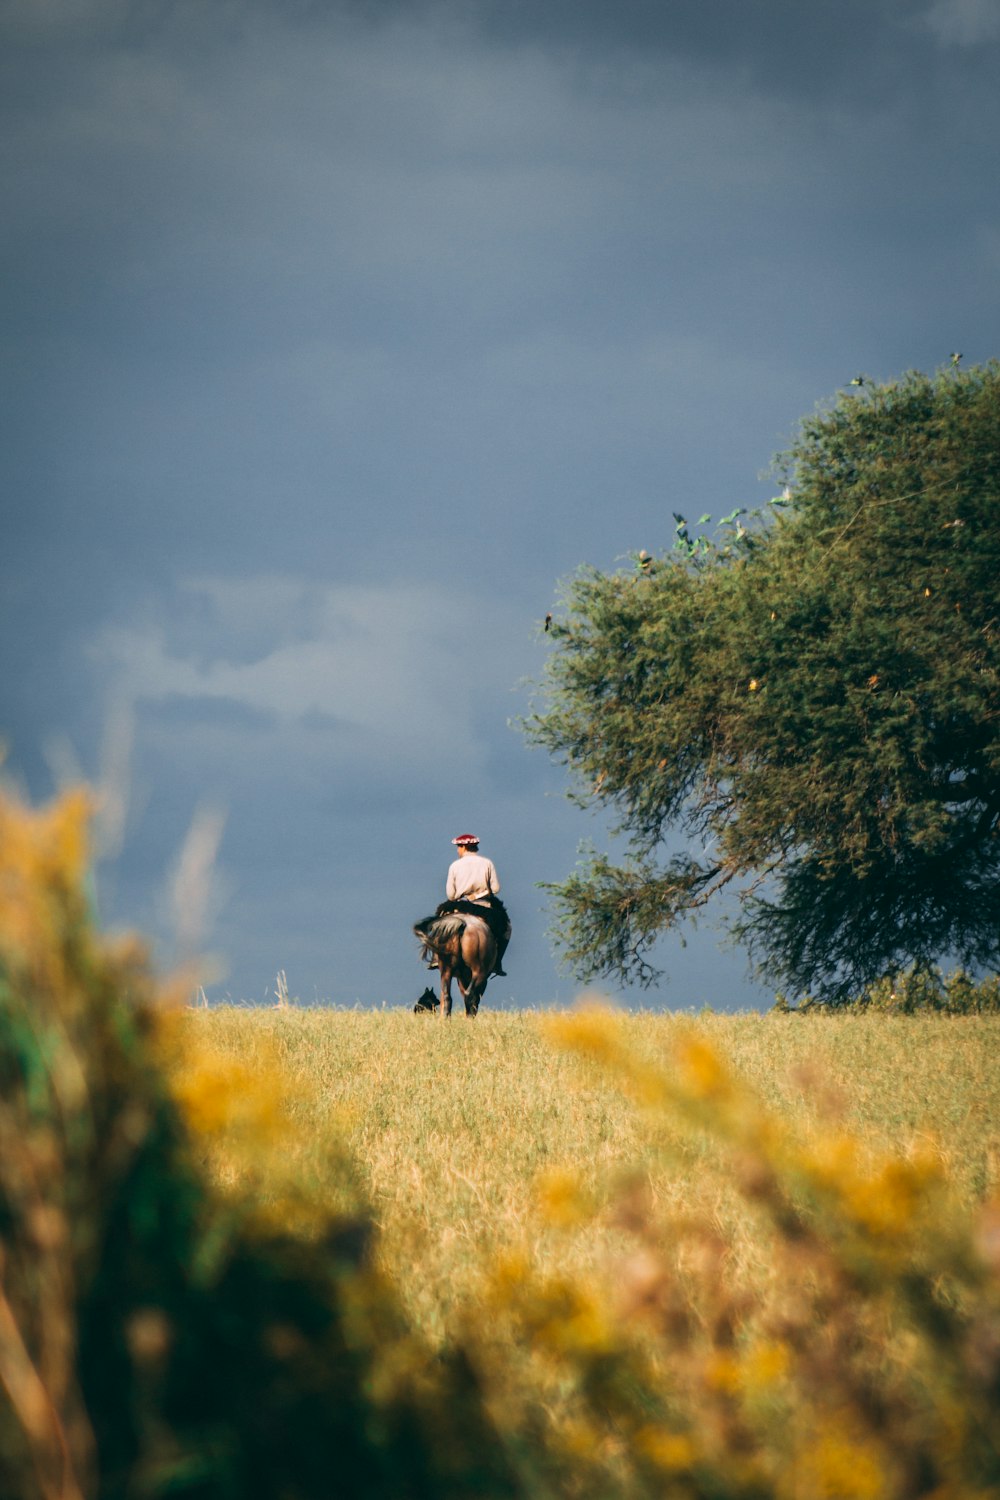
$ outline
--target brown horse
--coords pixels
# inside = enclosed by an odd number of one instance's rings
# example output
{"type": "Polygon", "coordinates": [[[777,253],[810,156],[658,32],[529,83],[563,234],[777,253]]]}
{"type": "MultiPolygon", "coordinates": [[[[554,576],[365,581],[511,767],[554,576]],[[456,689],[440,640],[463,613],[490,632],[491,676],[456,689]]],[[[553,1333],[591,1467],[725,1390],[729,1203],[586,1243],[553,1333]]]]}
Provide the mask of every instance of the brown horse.
{"type": "Polygon", "coordinates": [[[475,1016],[497,957],[497,945],[488,923],[482,918],[462,913],[449,913],[445,915],[426,918],[412,929],[423,945],[425,957],[433,955],[438,962],[441,984],[440,1014],[450,1017],[452,1009],[451,986],[452,977],[456,980],[463,995],[467,1017],[475,1016]]]}

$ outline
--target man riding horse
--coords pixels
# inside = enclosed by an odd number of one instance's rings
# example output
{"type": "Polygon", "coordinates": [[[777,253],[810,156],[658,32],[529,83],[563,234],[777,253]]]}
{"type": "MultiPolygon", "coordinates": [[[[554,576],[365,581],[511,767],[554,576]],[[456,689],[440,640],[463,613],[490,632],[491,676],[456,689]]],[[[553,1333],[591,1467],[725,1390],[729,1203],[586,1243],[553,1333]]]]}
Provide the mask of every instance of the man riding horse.
{"type": "Polygon", "coordinates": [[[500,963],[510,938],[510,919],[499,897],[499,879],[493,862],[478,853],[479,841],[475,835],[463,834],[452,840],[460,852],[448,871],[445,901],[438,906],[435,915],[415,924],[413,929],[422,944],[428,967],[441,970],[441,1014],[451,1014],[451,980],[457,978],[469,1016],[475,1016],[489,977],[506,973],[500,963]]]}
{"type": "Polygon", "coordinates": [[[497,946],[497,955],[492,974],[506,978],[501,962],[508,945],[511,931],[509,916],[503,902],[499,899],[500,883],[493,861],[479,853],[479,838],[471,834],[461,834],[451,841],[458,848],[458,857],[449,868],[446,885],[446,900],[438,906],[438,916],[455,911],[482,917],[489,924],[497,946]]]}

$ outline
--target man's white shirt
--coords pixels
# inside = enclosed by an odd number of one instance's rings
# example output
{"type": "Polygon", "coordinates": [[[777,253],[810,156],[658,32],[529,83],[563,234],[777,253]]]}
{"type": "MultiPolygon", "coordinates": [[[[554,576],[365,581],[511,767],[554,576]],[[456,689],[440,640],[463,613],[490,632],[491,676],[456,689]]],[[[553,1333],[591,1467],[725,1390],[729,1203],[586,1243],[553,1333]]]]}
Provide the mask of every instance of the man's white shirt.
{"type": "Polygon", "coordinates": [[[468,854],[456,859],[449,868],[446,889],[447,899],[481,901],[491,894],[499,895],[500,885],[496,870],[491,860],[479,854],[468,854]]]}

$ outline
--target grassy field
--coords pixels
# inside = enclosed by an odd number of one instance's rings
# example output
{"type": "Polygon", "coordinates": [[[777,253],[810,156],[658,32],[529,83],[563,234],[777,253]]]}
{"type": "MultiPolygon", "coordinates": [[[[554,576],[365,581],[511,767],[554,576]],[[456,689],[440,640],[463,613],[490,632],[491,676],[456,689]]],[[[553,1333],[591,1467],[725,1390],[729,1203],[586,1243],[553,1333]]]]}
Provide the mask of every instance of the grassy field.
{"type": "Polygon", "coordinates": [[[160,982],[139,942],[103,938],[88,920],[85,796],[72,794],[37,813],[0,800],[0,1249],[0,1494],[13,1500],[163,1500],[181,1493],[222,1500],[586,1500],[1000,1500],[1000,1017],[993,1015],[619,1015],[595,1008],[559,1013],[483,1013],[475,1023],[394,1012],[189,1009],[190,976],[160,982]]]}
{"type": "MultiPolygon", "coordinates": [[[[541,1013],[482,1014],[474,1025],[394,1011],[341,1013],[286,1009],[193,1011],[194,1034],[215,1053],[255,1072],[273,1074],[276,1059],[296,1131],[283,1149],[283,1169],[297,1177],[304,1191],[350,1206],[366,1198],[379,1227],[379,1257],[420,1329],[436,1343],[481,1305],[483,1273],[513,1254],[545,1275],[614,1276],[622,1253],[622,1230],[613,1207],[624,1179],[642,1181],[657,1216],[697,1213],[720,1228],[737,1278],[758,1279],[768,1270],[756,1214],[731,1176],[731,1147],[663,1110],[651,1117],[626,1096],[609,1069],[584,1064],[549,1038],[541,1013]],[[567,1181],[589,1212],[563,1212],[567,1181]],[[353,1170],[338,1150],[324,1154],[331,1141],[344,1144],[353,1170]]],[[[620,1018],[619,1025],[636,1058],[670,1069],[674,1043],[693,1025],[761,1101],[808,1143],[847,1133],[866,1151],[929,1155],[941,1166],[958,1202],[971,1206],[996,1189],[1000,1168],[1000,1017],[710,1015],[692,1020],[647,1012],[620,1018]]],[[[212,1169],[231,1181],[242,1168],[223,1146],[212,1169]]]]}

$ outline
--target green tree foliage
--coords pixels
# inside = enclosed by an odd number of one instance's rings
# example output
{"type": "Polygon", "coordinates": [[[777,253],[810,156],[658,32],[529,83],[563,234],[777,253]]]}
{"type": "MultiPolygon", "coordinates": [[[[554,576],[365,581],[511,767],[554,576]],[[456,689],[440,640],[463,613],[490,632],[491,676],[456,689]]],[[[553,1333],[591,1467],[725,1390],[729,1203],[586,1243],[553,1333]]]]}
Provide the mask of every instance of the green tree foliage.
{"type": "Polygon", "coordinates": [[[622,865],[592,851],[555,891],[559,940],[574,971],[648,983],[657,976],[648,955],[657,937],[729,885],[740,893],[736,930],[766,975],[797,992],[837,1001],[906,963],[925,965],[950,952],[969,965],[996,965],[1000,954],[1000,364],[961,370],[954,364],[931,378],[915,372],[886,385],[863,382],[802,425],[797,441],[779,463],[788,486],[765,513],[728,515],[711,541],[677,514],[674,549],[656,560],[642,554],[631,572],[584,571],[570,583],[547,669],[544,708],[527,723],[528,735],[571,769],[574,799],[615,809],[630,852],[622,865]]]}

